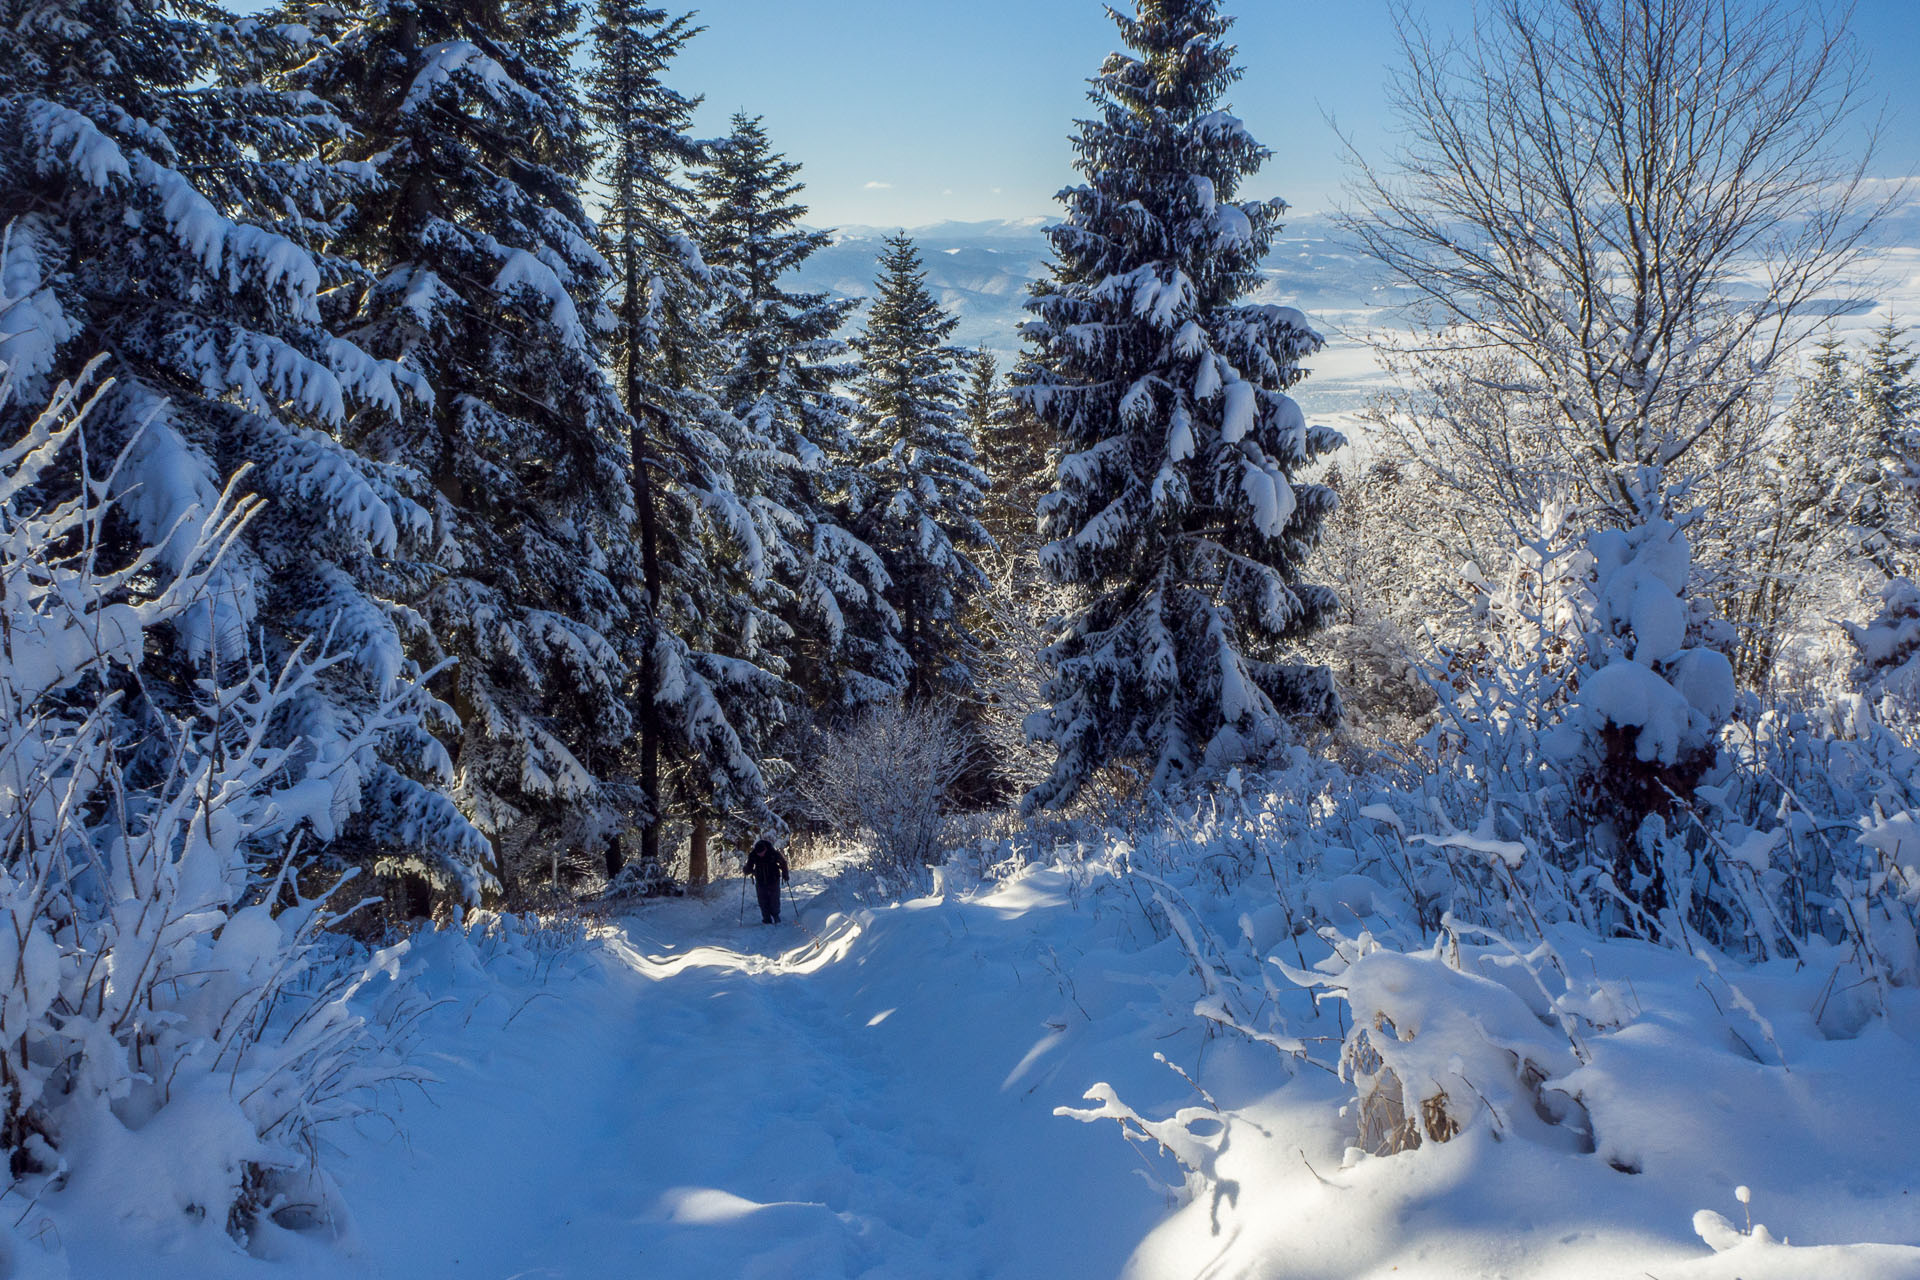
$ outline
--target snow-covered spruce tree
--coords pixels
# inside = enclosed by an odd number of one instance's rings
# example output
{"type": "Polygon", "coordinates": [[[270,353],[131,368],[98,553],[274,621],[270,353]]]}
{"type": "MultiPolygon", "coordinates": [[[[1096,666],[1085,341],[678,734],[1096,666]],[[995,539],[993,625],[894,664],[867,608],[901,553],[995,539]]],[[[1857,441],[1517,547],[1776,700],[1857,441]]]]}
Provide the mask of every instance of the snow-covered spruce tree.
{"type": "Polygon", "coordinates": [[[754,510],[772,573],[771,603],[791,634],[782,644],[790,676],[816,711],[835,718],[897,695],[906,683],[911,661],[898,638],[898,619],[884,595],[888,579],[879,555],[845,527],[837,514],[853,489],[850,402],[836,389],[851,373],[846,344],[834,336],[856,303],[819,293],[789,293],[780,282],[831,238],[800,226],[807,208],[797,203],[799,165],[774,151],[759,120],[736,114],[729,137],[715,145],[710,163],[696,177],[707,208],[700,244],[707,265],[720,275],[725,293],[718,317],[724,363],[713,385],[721,406],[747,427],[750,441],[738,460],[752,471],[738,475],[739,490],[754,510]]]}
{"type": "Polygon", "coordinates": [[[886,595],[901,622],[901,638],[912,662],[906,692],[911,699],[964,690],[972,682],[974,643],[961,620],[968,598],[986,583],[970,552],[993,545],[980,517],[987,477],[978,465],[962,409],[957,365],[962,357],[945,343],[959,320],[946,314],[928,289],[921,257],[909,236],[888,237],[863,335],[853,343],[861,361],[852,426],[857,467],[849,507],[849,526],[880,555],[890,580],[886,595]]]}
{"type": "MultiPolygon", "coordinates": [[[[697,247],[698,201],[681,173],[704,159],[704,148],[686,132],[698,103],[665,85],[661,75],[699,28],[690,19],[628,0],[600,0],[593,31],[595,60],[588,77],[587,106],[606,141],[602,168],[607,195],[602,223],[616,323],[611,354],[617,385],[631,420],[631,474],[645,606],[637,688],[639,783],[651,815],[640,837],[642,862],[657,862],[665,796],[661,755],[688,804],[756,823],[764,819],[764,785],[756,757],[783,695],[783,682],[761,666],[760,640],[779,629],[760,616],[768,572],[760,527],[735,488],[734,468],[752,469],[745,432],[706,389],[716,370],[715,282],[697,247]]],[[[696,883],[706,879],[703,865],[689,869],[696,883]]]]}
{"type": "Polygon", "coordinates": [[[966,780],[975,793],[991,790],[1000,803],[1019,797],[1049,776],[1051,753],[1026,735],[1027,718],[1048,704],[1042,693],[1046,675],[1042,652],[1053,637],[1048,628],[1067,608],[1074,589],[1049,579],[1040,567],[1037,504],[1048,487],[1046,425],[1000,385],[996,357],[983,349],[973,355],[965,406],[977,456],[989,479],[981,520],[995,545],[980,558],[989,584],[975,596],[965,625],[977,648],[976,677],[965,695],[971,726],[983,745],[975,764],[984,775],[966,780]]]}
{"type": "MultiPolygon", "coordinates": [[[[393,602],[393,565],[415,555],[431,530],[408,467],[370,460],[361,438],[369,415],[396,414],[426,394],[417,379],[330,331],[323,298],[353,267],[327,251],[365,176],[359,169],[321,160],[320,148],[344,130],[325,102],[272,86],[272,68],[306,53],[301,32],[196,5],[0,4],[0,354],[27,403],[104,350],[113,386],[92,417],[95,449],[131,449],[116,476],[114,524],[128,545],[157,545],[162,567],[177,573],[197,531],[189,512],[210,510],[227,477],[247,466],[246,485],[266,500],[192,610],[168,618],[143,664],[142,690],[163,705],[186,706],[196,681],[255,656],[279,666],[302,641],[319,636],[343,656],[282,707],[280,729],[327,768],[336,790],[320,836],[345,858],[407,849],[471,892],[483,881],[487,844],[445,797],[447,758],[426,727],[433,700],[414,690],[410,713],[373,740],[362,734],[375,710],[420,677],[412,618],[393,602]]],[[[0,406],[0,431],[18,433],[20,411],[0,406]]],[[[77,472],[55,468],[44,482],[76,485],[77,472]]]]}
{"type": "MultiPolygon", "coordinates": [[[[1818,346],[1811,367],[1748,473],[1742,505],[1728,513],[1737,523],[1742,544],[1721,570],[1736,580],[1719,583],[1724,613],[1740,635],[1735,669],[1744,687],[1766,691],[1774,682],[1776,662],[1812,611],[1819,613],[1848,560],[1883,558],[1889,546],[1880,476],[1844,348],[1831,336],[1818,346]]],[[[1812,625],[1825,627],[1822,615],[1812,625]]]]}
{"type": "Polygon", "coordinates": [[[980,443],[986,439],[1002,400],[997,359],[990,351],[982,347],[966,357],[964,363],[966,379],[963,408],[968,427],[977,450],[980,443]]]}
{"type": "Polygon", "coordinates": [[[1866,625],[1842,623],[1854,647],[1857,660],[1852,676],[1855,686],[1871,706],[1878,721],[1890,727],[1909,730],[1920,724],[1920,587],[1907,577],[1897,577],[1886,582],[1880,592],[1880,608],[1866,625]]]}
{"type": "Polygon", "coordinates": [[[355,132],[341,153],[378,169],[379,185],[362,198],[341,242],[372,274],[355,299],[349,332],[367,349],[417,370],[435,389],[431,406],[410,406],[366,428],[366,448],[428,475],[434,551],[405,584],[405,599],[456,665],[447,690],[460,727],[450,734],[459,803],[500,848],[499,868],[511,889],[519,856],[532,844],[597,852],[638,801],[611,779],[633,725],[627,696],[638,635],[630,605],[634,570],[627,417],[600,364],[607,268],[580,194],[591,162],[585,123],[567,65],[577,6],[504,6],[478,0],[442,5],[373,0],[359,7],[314,9],[308,20],[331,41],[300,73],[300,81],[341,104],[355,132]]]}
{"type": "Polygon", "coordinates": [[[989,477],[984,523],[999,549],[1011,555],[1031,559],[1040,545],[1036,512],[1040,499],[1052,484],[1047,464],[1050,430],[1030,408],[992,380],[998,375],[992,355],[984,350],[977,355],[974,376],[968,392],[968,415],[978,455],[989,477]]]}
{"type": "Polygon", "coordinates": [[[996,545],[1004,549],[1008,545],[993,528],[998,510],[1005,497],[996,493],[993,473],[995,460],[989,455],[996,419],[1008,401],[1001,383],[998,361],[991,351],[981,348],[962,357],[959,371],[964,380],[961,402],[961,412],[968,438],[978,462],[987,477],[986,498],[981,511],[982,522],[996,545]]]}
{"type": "Polygon", "coordinates": [[[1330,430],[1310,427],[1286,390],[1303,375],[1297,362],[1322,344],[1297,310],[1240,304],[1279,225],[1282,201],[1235,201],[1241,185],[1270,155],[1219,102],[1239,74],[1217,0],[1141,0],[1137,19],[1115,15],[1129,52],[1110,55],[1091,93],[1098,116],[1081,123],[1073,141],[1086,182],[1061,193],[1068,217],[1050,233],[1057,260],[1050,279],[1035,285],[1014,394],[1062,441],[1056,486],[1041,503],[1043,567],[1058,580],[1083,585],[1086,599],[1050,650],[1049,709],[1029,726],[1060,753],[1051,777],[1026,797],[1030,808],[1063,805],[1104,764],[1143,761],[1155,785],[1173,783],[1202,767],[1259,756],[1290,714],[1336,719],[1340,707],[1327,669],[1287,662],[1286,646],[1318,624],[1337,602],[1332,591],[1299,582],[1299,570],[1335,500],[1324,486],[1295,482],[1302,469],[1342,441],[1330,430]]]}
{"type": "Polygon", "coordinates": [[[1853,390],[1863,432],[1872,452],[1873,466],[1861,491],[1856,522],[1874,536],[1866,547],[1876,566],[1889,577],[1909,573],[1920,566],[1920,529],[1916,529],[1916,517],[1920,517],[1920,383],[1913,374],[1920,358],[1904,340],[1905,330],[1890,319],[1873,333],[1873,342],[1861,356],[1853,390]]]}

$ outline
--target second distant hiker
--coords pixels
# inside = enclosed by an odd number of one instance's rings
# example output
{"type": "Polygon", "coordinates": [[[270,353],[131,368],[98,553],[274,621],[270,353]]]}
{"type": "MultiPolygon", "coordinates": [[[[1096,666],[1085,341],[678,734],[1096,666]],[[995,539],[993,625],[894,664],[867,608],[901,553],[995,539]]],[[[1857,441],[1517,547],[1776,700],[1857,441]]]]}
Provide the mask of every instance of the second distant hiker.
{"type": "Polygon", "coordinates": [[[781,882],[790,880],[790,868],[786,858],[768,839],[762,838],[753,847],[744,867],[744,874],[754,879],[763,924],[779,924],[781,915],[781,882]]]}

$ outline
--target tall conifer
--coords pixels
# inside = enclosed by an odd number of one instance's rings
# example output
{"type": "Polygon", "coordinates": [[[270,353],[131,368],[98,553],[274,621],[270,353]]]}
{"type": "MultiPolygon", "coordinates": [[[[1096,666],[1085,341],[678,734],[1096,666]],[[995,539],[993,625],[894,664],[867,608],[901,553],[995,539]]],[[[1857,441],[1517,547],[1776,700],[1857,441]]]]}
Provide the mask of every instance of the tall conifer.
{"type": "Polygon", "coordinates": [[[1028,795],[1028,805],[1062,805],[1102,766],[1122,758],[1143,761],[1157,786],[1261,752],[1289,713],[1336,717],[1339,705],[1326,669],[1288,662],[1288,643],[1314,628],[1336,603],[1332,591],[1300,582],[1300,567],[1336,499],[1324,486],[1298,482],[1299,472],[1341,441],[1334,431],[1311,428],[1286,390],[1304,375],[1298,362],[1322,342],[1291,307],[1240,305],[1278,228],[1282,201],[1237,199],[1241,184],[1271,156],[1220,103],[1239,73],[1217,0],[1140,0],[1137,17],[1114,16],[1128,51],[1109,55],[1091,94],[1096,117],[1081,122],[1073,141],[1085,182],[1062,193],[1067,219],[1050,233],[1056,257],[1051,278],[1035,286],[1016,396],[1057,435],[1062,453],[1054,487],[1041,504],[1044,568],[1059,581],[1084,587],[1086,602],[1050,649],[1049,710],[1034,716],[1029,729],[1059,751],[1052,776],[1028,795]]]}
{"type": "Polygon", "coordinates": [[[1012,560],[1020,562],[1023,575],[1039,546],[1036,510],[1040,498],[1050,486],[1047,470],[1048,428],[1029,408],[999,385],[997,363],[991,353],[983,350],[975,354],[967,410],[977,452],[990,480],[983,520],[998,549],[1012,560]]]}
{"type": "Polygon", "coordinates": [[[423,6],[404,0],[372,0],[357,9],[315,8],[309,20],[332,37],[327,50],[304,69],[302,81],[344,106],[355,132],[344,154],[379,171],[341,243],[372,272],[354,302],[350,331],[366,348],[418,371],[434,389],[431,408],[390,414],[367,431],[369,448],[428,474],[435,549],[404,585],[427,630],[458,664],[446,687],[460,726],[451,736],[459,802],[504,849],[503,869],[512,875],[520,850],[598,849],[637,801],[613,779],[633,725],[626,694],[640,636],[634,616],[628,419],[601,368],[608,268],[581,196],[592,156],[569,64],[577,5],[508,6],[485,0],[423,6]]]}
{"type": "MultiPolygon", "coordinates": [[[[690,19],[628,0],[600,0],[594,32],[596,60],[589,77],[588,106],[607,141],[603,172],[608,196],[602,227],[611,260],[616,382],[632,420],[631,469],[645,603],[637,698],[640,784],[654,815],[666,809],[667,779],[677,778],[680,807],[700,815],[725,813],[756,824],[765,822],[764,783],[756,760],[785,689],[758,646],[770,629],[754,613],[765,590],[761,534],[734,481],[735,459],[746,454],[747,434],[707,390],[717,366],[716,284],[697,247],[698,198],[681,174],[706,158],[706,148],[686,133],[698,103],[665,85],[661,75],[699,30],[690,19]]],[[[659,858],[658,818],[643,829],[642,858],[659,858]]],[[[703,882],[707,868],[695,865],[690,876],[703,882]]]]}
{"type": "MultiPolygon", "coordinates": [[[[0,1],[0,360],[14,380],[12,407],[0,407],[0,436],[17,437],[23,410],[103,351],[113,388],[88,421],[96,467],[126,449],[113,481],[117,510],[130,521],[129,545],[157,546],[162,567],[174,574],[230,476],[267,500],[211,582],[206,605],[175,620],[168,644],[148,654],[134,694],[188,705],[256,657],[277,669],[302,642],[338,656],[294,697],[278,728],[308,774],[334,789],[317,834],[338,856],[404,852],[472,893],[482,885],[487,845],[440,791],[448,760],[425,726],[434,709],[418,685],[418,626],[393,591],[395,571],[429,542],[432,523],[408,460],[369,456],[367,423],[409,411],[429,394],[416,376],[340,336],[325,308],[330,291],[356,277],[354,265],[334,252],[344,215],[365,195],[366,171],[321,155],[347,129],[328,104],[280,85],[274,72],[315,52],[311,32],[190,4],[0,1]],[[412,707],[400,724],[374,732],[384,702],[412,707]]],[[[146,735],[153,750],[164,753],[164,734],[146,735]]]]}
{"type": "Polygon", "coordinates": [[[1867,546],[1877,566],[1889,576],[1915,572],[1920,536],[1915,527],[1915,515],[1920,512],[1920,384],[1913,376],[1920,359],[1904,339],[1906,331],[1890,319],[1873,333],[1873,341],[1860,358],[1854,391],[1862,428],[1873,462],[1862,493],[1857,521],[1877,534],[1867,546]]]}
{"type": "Polygon", "coordinates": [[[895,696],[905,685],[911,661],[897,636],[899,620],[884,594],[889,583],[880,555],[843,525],[836,514],[853,488],[850,403],[838,388],[852,373],[845,342],[834,336],[856,303],[815,292],[791,292],[781,286],[790,273],[830,241],[829,233],[803,228],[806,207],[798,203],[800,166],[774,151],[759,120],[737,114],[731,135],[716,147],[710,165],[697,176],[708,210],[700,244],[707,264],[723,276],[719,328],[727,360],[714,385],[721,405],[746,427],[751,441],[740,461],[754,470],[740,480],[756,511],[774,580],[769,600],[785,622],[790,675],[819,713],[835,718],[895,696]]]}
{"type": "Polygon", "coordinates": [[[986,438],[1001,400],[998,361],[991,351],[981,348],[969,354],[964,363],[966,386],[964,398],[964,412],[976,449],[986,438]]]}
{"type": "Polygon", "coordinates": [[[971,683],[973,642],[959,620],[968,597],[986,581],[969,551],[992,545],[979,516],[988,479],[978,465],[963,415],[957,367],[964,357],[945,343],[959,321],[943,311],[928,288],[922,261],[911,238],[903,234],[887,238],[878,286],[862,337],[853,343],[863,363],[855,389],[854,433],[858,464],[849,523],[880,554],[891,582],[886,595],[901,620],[901,635],[913,665],[908,678],[908,696],[921,697],[937,689],[962,691],[971,683]]]}

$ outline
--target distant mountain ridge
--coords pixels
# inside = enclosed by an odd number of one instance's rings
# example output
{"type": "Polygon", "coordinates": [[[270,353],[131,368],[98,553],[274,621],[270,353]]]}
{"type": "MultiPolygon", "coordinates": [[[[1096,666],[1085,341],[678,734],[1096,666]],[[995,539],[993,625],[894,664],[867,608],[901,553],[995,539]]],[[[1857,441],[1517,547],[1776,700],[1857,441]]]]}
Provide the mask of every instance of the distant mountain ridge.
{"type": "MultiPolygon", "coordinates": [[[[1029,318],[1024,309],[1029,285],[1046,274],[1052,251],[1043,231],[1057,219],[1031,217],[1010,220],[950,221],[905,230],[916,240],[926,264],[929,283],[942,305],[960,319],[954,342],[965,347],[984,347],[998,356],[1005,371],[1019,352],[1018,327],[1029,318]]],[[[1367,322],[1392,300],[1380,269],[1335,245],[1327,218],[1309,215],[1290,219],[1276,243],[1256,299],[1298,307],[1331,338],[1358,319],[1367,322]]],[[[845,225],[833,230],[834,241],[814,254],[795,275],[792,286],[858,300],[871,297],[881,242],[897,228],[845,225]]],[[[1362,391],[1339,380],[1314,380],[1323,412],[1352,406],[1362,391]]]]}
{"type": "MultiPolygon", "coordinates": [[[[1026,319],[1027,286],[1045,275],[1052,250],[1043,231],[1059,219],[1027,217],[979,223],[942,223],[904,228],[918,245],[927,266],[927,283],[960,324],[954,335],[955,344],[993,350],[1004,373],[1020,352],[1020,327],[1026,319]]],[[[1380,268],[1333,244],[1331,223],[1318,215],[1289,218],[1269,258],[1257,299],[1299,307],[1344,355],[1313,376],[1310,412],[1333,416],[1357,406],[1377,377],[1370,357],[1357,358],[1356,343],[1347,332],[1363,332],[1393,299],[1380,268]]],[[[836,297],[872,297],[880,244],[898,229],[891,226],[836,226],[832,244],[812,255],[795,275],[794,288],[823,291],[836,297]]],[[[858,328],[861,313],[854,313],[851,328],[858,328]]]]}
{"type": "MultiPolygon", "coordinates": [[[[1289,216],[1264,268],[1265,278],[1253,299],[1298,307],[1328,340],[1328,348],[1311,362],[1313,374],[1297,393],[1311,418],[1345,420],[1381,385],[1382,373],[1365,340],[1371,332],[1405,327],[1395,307],[1406,299],[1378,265],[1343,246],[1326,215],[1289,216]]],[[[1058,220],[1050,216],[1004,220],[948,221],[906,230],[921,248],[930,285],[943,306],[960,319],[954,342],[993,351],[1005,372],[1017,356],[1028,286],[1045,275],[1052,251],[1043,231],[1058,220]]],[[[1815,301],[1807,311],[1833,317],[1844,331],[1856,333],[1890,313],[1905,321],[1920,321],[1920,250],[1897,247],[1920,245],[1920,207],[1907,206],[1886,220],[1876,238],[1880,277],[1867,286],[1870,302],[1815,301]]],[[[871,297],[882,240],[897,228],[854,225],[832,229],[833,242],[815,253],[796,274],[791,286],[858,300],[871,297]]],[[[857,331],[863,314],[856,311],[849,328],[857,331]]]]}
{"type": "MultiPolygon", "coordinates": [[[[1044,274],[1051,249],[1043,234],[1046,218],[985,222],[948,222],[906,230],[918,244],[926,264],[929,284],[944,307],[961,320],[954,341],[966,347],[985,347],[999,354],[1004,368],[1018,349],[1017,327],[1026,317],[1022,308],[1029,284],[1044,274]]],[[[894,228],[851,226],[834,229],[834,242],[818,251],[796,272],[792,287],[828,292],[840,298],[866,299],[872,297],[877,260],[885,237],[896,233],[894,228]]]]}

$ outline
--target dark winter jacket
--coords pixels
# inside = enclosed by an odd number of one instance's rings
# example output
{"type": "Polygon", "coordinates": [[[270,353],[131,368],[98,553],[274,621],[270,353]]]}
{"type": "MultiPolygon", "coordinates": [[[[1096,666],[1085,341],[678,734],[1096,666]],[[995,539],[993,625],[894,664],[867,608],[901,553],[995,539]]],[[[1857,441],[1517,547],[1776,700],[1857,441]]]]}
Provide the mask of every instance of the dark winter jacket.
{"type": "Polygon", "coordinates": [[[790,868],[786,858],[767,841],[760,841],[753,849],[744,867],[744,874],[753,878],[760,886],[771,886],[777,878],[781,880],[790,880],[790,868]]]}

